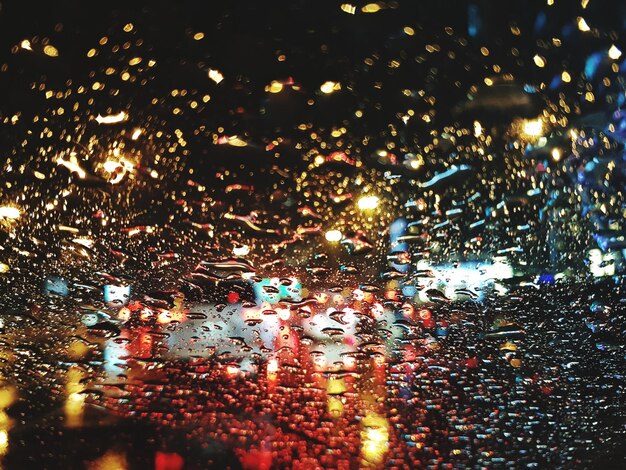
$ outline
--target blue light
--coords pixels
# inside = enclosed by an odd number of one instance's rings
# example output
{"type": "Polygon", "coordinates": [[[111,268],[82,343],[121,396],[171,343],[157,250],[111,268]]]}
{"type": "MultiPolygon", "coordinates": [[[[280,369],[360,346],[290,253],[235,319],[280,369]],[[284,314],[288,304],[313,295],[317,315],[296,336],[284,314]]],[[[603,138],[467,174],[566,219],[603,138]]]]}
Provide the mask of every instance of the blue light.
{"type": "Polygon", "coordinates": [[[554,274],[544,273],[546,274],[541,274],[538,281],[539,284],[554,284],[555,282],[555,278],[554,274]]]}
{"type": "Polygon", "coordinates": [[[468,35],[471,37],[476,37],[479,33],[482,28],[482,21],[479,14],[478,7],[474,4],[470,4],[468,7],[468,35]]]}

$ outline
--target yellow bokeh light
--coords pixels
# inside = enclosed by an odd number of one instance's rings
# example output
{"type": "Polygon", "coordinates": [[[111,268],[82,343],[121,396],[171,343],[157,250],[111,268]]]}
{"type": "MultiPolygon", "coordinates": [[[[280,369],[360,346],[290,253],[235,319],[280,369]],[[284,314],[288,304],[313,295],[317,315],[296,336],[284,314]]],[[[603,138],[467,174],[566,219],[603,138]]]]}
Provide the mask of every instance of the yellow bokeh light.
{"type": "Polygon", "coordinates": [[[329,94],[333,93],[333,92],[341,90],[341,84],[337,82],[329,81],[327,81],[321,85],[319,89],[323,92],[321,93],[329,94]]]}
{"type": "Polygon", "coordinates": [[[343,4],[340,6],[341,10],[345,12],[345,13],[352,14],[354,15],[356,11],[356,6],[352,5],[353,4],[345,3],[347,4],[343,4]]]}
{"type": "Polygon", "coordinates": [[[381,10],[381,6],[377,3],[369,3],[362,7],[362,11],[365,13],[375,13],[381,10]]]}
{"type": "Polygon", "coordinates": [[[545,67],[546,63],[546,59],[539,55],[535,55],[533,59],[536,66],[537,66],[541,68],[545,67]]]}
{"type": "Polygon", "coordinates": [[[58,57],[59,53],[57,49],[54,46],[50,45],[46,45],[43,50],[44,54],[45,54],[50,57],[58,57]]]}
{"type": "Polygon", "coordinates": [[[283,85],[281,82],[277,81],[272,81],[269,86],[265,86],[265,91],[271,93],[278,93],[282,91],[283,89],[283,85]]]}

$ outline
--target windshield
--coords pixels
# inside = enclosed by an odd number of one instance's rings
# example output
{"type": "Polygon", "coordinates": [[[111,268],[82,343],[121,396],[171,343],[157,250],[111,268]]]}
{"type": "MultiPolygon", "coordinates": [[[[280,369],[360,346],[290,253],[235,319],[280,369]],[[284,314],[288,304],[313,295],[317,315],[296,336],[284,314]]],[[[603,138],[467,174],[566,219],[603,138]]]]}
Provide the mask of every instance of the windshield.
{"type": "Polygon", "coordinates": [[[624,4],[610,0],[525,2],[449,1],[330,2],[206,2],[184,1],[82,3],[66,0],[38,6],[23,2],[0,2],[0,446],[2,468],[246,468],[621,468],[624,464],[624,370],[625,174],[624,4]]]}

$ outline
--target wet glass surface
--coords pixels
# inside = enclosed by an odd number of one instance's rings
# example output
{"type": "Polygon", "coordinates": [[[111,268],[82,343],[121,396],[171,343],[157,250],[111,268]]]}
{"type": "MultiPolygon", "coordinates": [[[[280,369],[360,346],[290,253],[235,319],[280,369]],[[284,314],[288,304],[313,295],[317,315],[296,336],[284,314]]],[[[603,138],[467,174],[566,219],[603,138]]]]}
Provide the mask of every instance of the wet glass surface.
{"type": "Polygon", "coordinates": [[[174,469],[191,468],[623,468],[625,461],[625,186],[624,43],[626,7],[616,0],[516,2],[462,1],[318,2],[148,2],[144,5],[116,1],[93,5],[66,0],[50,5],[0,2],[0,452],[2,468],[174,469]]]}

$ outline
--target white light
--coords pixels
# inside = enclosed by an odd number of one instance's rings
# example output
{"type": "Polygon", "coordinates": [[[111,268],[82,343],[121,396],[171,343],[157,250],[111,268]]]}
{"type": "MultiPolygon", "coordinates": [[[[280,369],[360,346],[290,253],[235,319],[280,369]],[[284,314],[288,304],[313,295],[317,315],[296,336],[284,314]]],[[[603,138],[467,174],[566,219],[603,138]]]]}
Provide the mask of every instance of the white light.
{"type": "Polygon", "coordinates": [[[237,246],[233,248],[233,255],[236,256],[245,256],[249,254],[250,252],[250,247],[247,245],[243,245],[241,246],[237,246]]]}
{"type": "Polygon", "coordinates": [[[613,60],[617,60],[621,57],[622,53],[622,51],[614,45],[612,45],[608,52],[608,54],[609,58],[613,60]]]}
{"type": "Polygon", "coordinates": [[[137,128],[133,131],[133,133],[131,137],[132,140],[137,140],[141,134],[143,129],[137,128]]]}
{"type": "Polygon", "coordinates": [[[277,373],[279,369],[279,365],[277,359],[270,359],[267,364],[267,371],[268,373],[273,374],[277,373]]]}
{"type": "Polygon", "coordinates": [[[87,176],[85,170],[80,167],[77,160],[75,156],[71,156],[69,160],[65,160],[61,157],[57,158],[57,164],[66,167],[69,171],[78,173],[79,178],[83,179],[87,176]]]}
{"type": "Polygon", "coordinates": [[[589,267],[591,273],[594,277],[611,276],[615,275],[615,253],[604,253],[598,249],[591,249],[588,253],[588,258],[590,262],[589,267]]]}
{"type": "Polygon", "coordinates": [[[327,81],[321,85],[320,89],[323,93],[328,94],[341,90],[341,84],[337,82],[329,81],[327,81]]]}
{"type": "Polygon", "coordinates": [[[583,17],[578,17],[577,20],[578,29],[583,32],[587,32],[590,31],[590,28],[583,17]]]}
{"type": "Polygon", "coordinates": [[[364,196],[360,198],[357,204],[358,204],[359,209],[364,210],[372,210],[377,208],[379,203],[379,199],[377,196],[373,195],[371,196],[364,196]]]}
{"type": "Polygon", "coordinates": [[[98,115],[95,119],[98,124],[113,124],[117,123],[122,122],[128,119],[128,113],[122,111],[117,114],[113,115],[108,115],[104,116],[98,115]]]}
{"type": "Polygon", "coordinates": [[[224,77],[220,71],[212,69],[209,69],[208,73],[208,77],[213,80],[216,84],[219,84],[224,78],[224,77]]]}
{"type": "Polygon", "coordinates": [[[20,217],[21,214],[19,209],[15,207],[9,206],[0,206],[0,218],[12,219],[16,219],[20,217]]]}
{"type": "Polygon", "coordinates": [[[483,132],[483,128],[480,122],[476,121],[474,123],[474,133],[475,137],[481,136],[483,132]]]}
{"type": "Polygon", "coordinates": [[[537,119],[535,120],[529,120],[524,123],[524,133],[529,136],[533,137],[537,137],[542,135],[543,131],[543,123],[541,119],[537,119]]]}
{"type": "Polygon", "coordinates": [[[338,242],[342,240],[343,236],[340,230],[330,230],[326,232],[325,237],[327,241],[332,242],[338,242]]]}
{"type": "Polygon", "coordinates": [[[545,58],[539,55],[535,55],[533,59],[536,66],[541,68],[545,67],[546,63],[546,62],[545,58]]]}
{"type": "Polygon", "coordinates": [[[552,151],[552,156],[553,160],[558,162],[561,158],[561,153],[559,149],[558,148],[554,148],[552,151]]]}
{"type": "Polygon", "coordinates": [[[121,167],[120,163],[116,161],[112,160],[107,160],[103,165],[104,170],[110,173],[114,173],[117,169],[121,167]]]}

